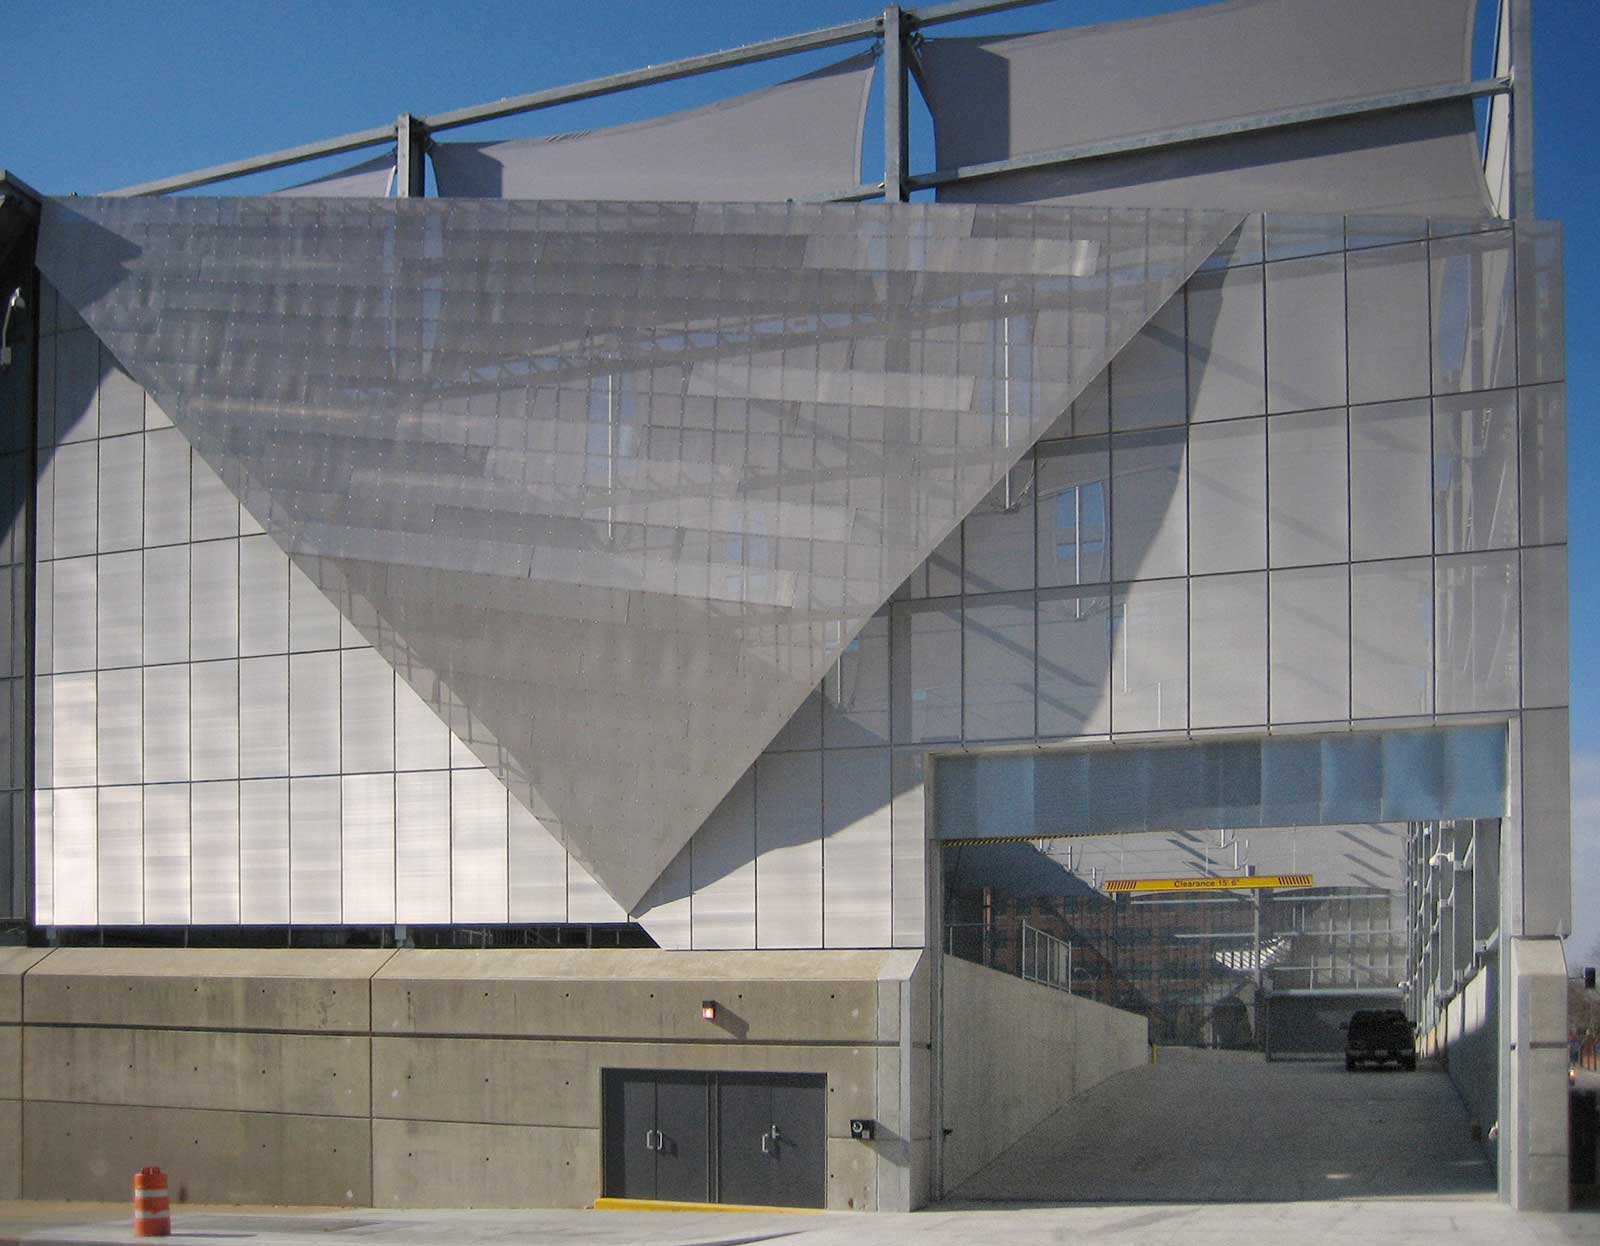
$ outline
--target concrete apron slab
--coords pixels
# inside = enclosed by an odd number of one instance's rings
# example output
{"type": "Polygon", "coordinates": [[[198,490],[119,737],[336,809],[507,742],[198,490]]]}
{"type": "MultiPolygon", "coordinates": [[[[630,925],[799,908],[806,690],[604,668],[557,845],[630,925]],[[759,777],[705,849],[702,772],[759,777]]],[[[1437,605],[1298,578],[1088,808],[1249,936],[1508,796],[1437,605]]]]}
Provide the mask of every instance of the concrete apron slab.
{"type": "MultiPolygon", "coordinates": [[[[536,1246],[576,1243],[592,1246],[743,1246],[779,1240],[791,1246],[858,1246],[863,1241],[951,1246],[983,1246],[1002,1239],[1010,1246],[1053,1246],[1062,1241],[1114,1236],[1120,1246],[1142,1246],[1181,1241],[1190,1246],[1277,1246],[1286,1240],[1313,1243],[1358,1240],[1416,1246],[1447,1240],[1454,1246],[1530,1246],[1600,1240],[1600,1214],[1519,1214],[1490,1199],[1415,1199],[1278,1204],[1140,1205],[964,1209],[948,1205],[913,1214],[724,1215],[720,1213],[552,1211],[397,1211],[191,1207],[174,1209],[174,1246],[215,1246],[230,1241],[245,1246],[307,1246],[351,1239],[397,1246],[504,1244],[536,1246]]],[[[0,1246],[122,1246],[136,1242],[126,1213],[110,1219],[111,1206],[20,1203],[0,1203],[0,1246]]]]}
{"type": "Polygon", "coordinates": [[[1386,1201],[1403,1198],[1494,1199],[1494,1180],[1488,1156],[1472,1138],[1470,1121],[1442,1072],[1425,1065],[1420,1071],[1346,1071],[1341,1062],[1267,1063],[1258,1054],[1163,1048],[1155,1063],[1119,1074],[1073,1100],[953,1192],[955,1198],[976,1203],[1279,1204],[1386,1201]]]}

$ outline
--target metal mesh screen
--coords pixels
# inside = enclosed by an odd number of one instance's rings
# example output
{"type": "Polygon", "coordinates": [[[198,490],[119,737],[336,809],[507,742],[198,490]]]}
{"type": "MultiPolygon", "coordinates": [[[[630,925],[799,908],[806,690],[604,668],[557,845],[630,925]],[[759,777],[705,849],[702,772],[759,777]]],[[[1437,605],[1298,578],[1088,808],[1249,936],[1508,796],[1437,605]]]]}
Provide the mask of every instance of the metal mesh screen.
{"type": "Polygon", "coordinates": [[[269,532],[411,684],[624,906],[633,906],[868,619],[1239,223],[1239,216],[1201,212],[920,205],[750,205],[184,198],[52,201],[45,212],[38,264],[269,532]]]}

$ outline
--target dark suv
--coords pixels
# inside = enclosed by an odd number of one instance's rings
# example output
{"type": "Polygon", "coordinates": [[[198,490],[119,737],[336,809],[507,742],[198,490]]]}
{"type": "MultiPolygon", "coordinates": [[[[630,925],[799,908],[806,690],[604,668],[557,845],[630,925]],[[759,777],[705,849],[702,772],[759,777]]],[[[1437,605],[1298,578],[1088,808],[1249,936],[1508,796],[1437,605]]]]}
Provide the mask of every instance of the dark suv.
{"type": "Polygon", "coordinates": [[[1411,1025],[1401,1010],[1362,1010],[1354,1013],[1346,1027],[1345,1064],[1347,1070],[1354,1070],[1358,1064],[1367,1063],[1380,1066],[1392,1061],[1409,1072],[1416,1069],[1416,1051],[1411,1025]]]}

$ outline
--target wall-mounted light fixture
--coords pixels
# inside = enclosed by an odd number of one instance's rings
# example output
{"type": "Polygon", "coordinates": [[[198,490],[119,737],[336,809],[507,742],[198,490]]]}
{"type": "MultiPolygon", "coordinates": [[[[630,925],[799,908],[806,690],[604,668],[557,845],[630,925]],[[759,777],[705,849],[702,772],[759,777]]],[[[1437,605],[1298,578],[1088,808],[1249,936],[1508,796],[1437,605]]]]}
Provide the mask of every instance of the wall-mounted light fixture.
{"type": "Polygon", "coordinates": [[[718,1007],[717,1001],[713,999],[703,1000],[701,1004],[701,1015],[704,1020],[709,1021],[715,1021],[717,1017],[718,1007]]]}
{"type": "Polygon", "coordinates": [[[10,343],[10,335],[12,320],[16,311],[27,311],[27,305],[20,287],[12,291],[5,308],[3,322],[0,322],[0,370],[9,369],[13,361],[13,349],[10,343]]]}

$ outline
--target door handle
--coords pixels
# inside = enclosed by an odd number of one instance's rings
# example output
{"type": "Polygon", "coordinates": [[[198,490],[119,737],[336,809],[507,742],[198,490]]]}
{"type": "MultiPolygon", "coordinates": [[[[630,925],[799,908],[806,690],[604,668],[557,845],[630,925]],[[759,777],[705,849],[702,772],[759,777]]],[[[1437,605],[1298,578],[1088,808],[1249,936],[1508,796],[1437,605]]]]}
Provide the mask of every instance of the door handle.
{"type": "Polygon", "coordinates": [[[654,1131],[647,1128],[645,1140],[645,1145],[647,1150],[652,1150],[656,1149],[652,1141],[654,1131]]]}
{"type": "Polygon", "coordinates": [[[764,1131],[761,1137],[761,1150],[763,1154],[769,1154],[770,1133],[764,1131]]]}
{"type": "Polygon", "coordinates": [[[664,1135],[658,1128],[655,1132],[656,1143],[655,1148],[658,1151],[664,1151],[664,1135]]]}

